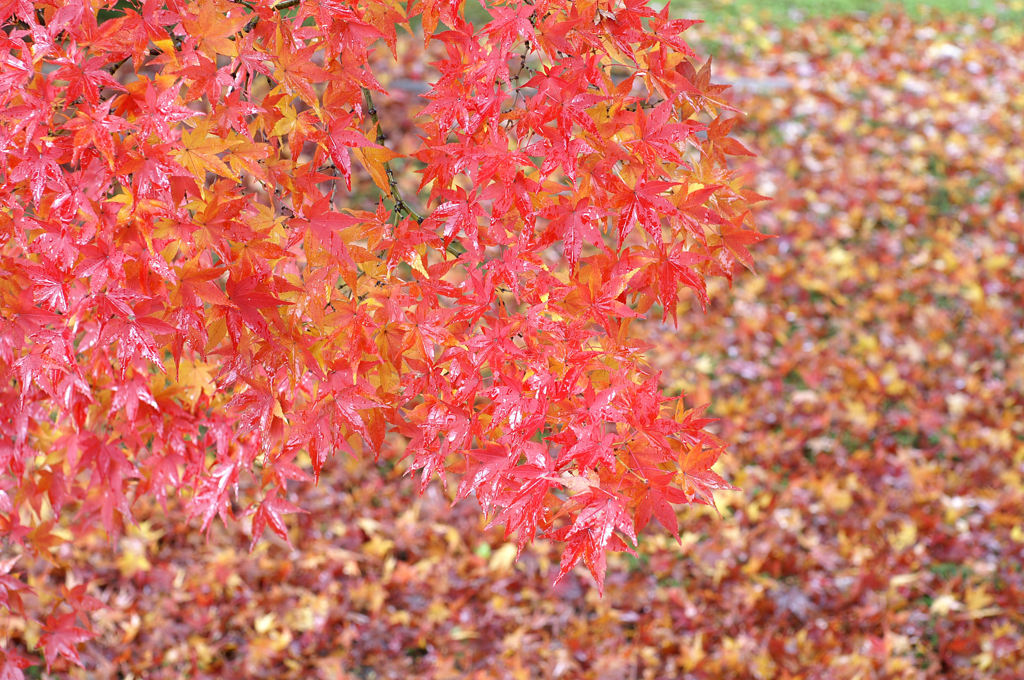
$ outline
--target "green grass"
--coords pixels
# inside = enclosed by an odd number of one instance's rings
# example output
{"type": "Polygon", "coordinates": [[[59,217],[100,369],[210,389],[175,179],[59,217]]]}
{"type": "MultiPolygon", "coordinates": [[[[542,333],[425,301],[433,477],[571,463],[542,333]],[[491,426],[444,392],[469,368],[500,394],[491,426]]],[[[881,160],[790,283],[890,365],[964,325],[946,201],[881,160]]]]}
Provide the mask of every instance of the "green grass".
{"type": "MultiPolygon", "coordinates": [[[[808,17],[877,12],[886,7],[885,3],[869,0],[671,0],[675,16],[700,18],[711,24],[733,21],[744,17],[784,24],[796,22],[808,17]]],[[[912,15],[919,15],[935,10],[949,14],[964,13],[1005,17],[1024,17],[1024,0],[904,0],[900,2],[890,2],[888,6],[902,7],[912,15]]]]}

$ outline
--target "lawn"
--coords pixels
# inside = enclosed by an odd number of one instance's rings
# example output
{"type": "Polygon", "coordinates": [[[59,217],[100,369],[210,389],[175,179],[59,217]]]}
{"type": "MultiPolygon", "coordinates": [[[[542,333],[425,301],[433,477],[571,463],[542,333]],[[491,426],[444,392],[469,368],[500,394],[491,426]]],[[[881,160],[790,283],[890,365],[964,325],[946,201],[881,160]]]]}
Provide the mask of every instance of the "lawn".
{"type": "Polygon", "coordinates": [[[1021,16],[1024,12],[1024,3],[1019,0],[905,0],[901,2],[884,3],[861,0],[766,0],[762,1],[738,0],[673,0],[672,5],[677,15],[698,17],[710,23],[728,23],[744,16],[759,21],[769,20],[780,23],[791,24],[816,17],[833,16],[848,14],[864,17],[892,8],[900,8],[916,18],[938,13],[946,15],[961,14],[998,16],[1007,19],[1021,16]]]}

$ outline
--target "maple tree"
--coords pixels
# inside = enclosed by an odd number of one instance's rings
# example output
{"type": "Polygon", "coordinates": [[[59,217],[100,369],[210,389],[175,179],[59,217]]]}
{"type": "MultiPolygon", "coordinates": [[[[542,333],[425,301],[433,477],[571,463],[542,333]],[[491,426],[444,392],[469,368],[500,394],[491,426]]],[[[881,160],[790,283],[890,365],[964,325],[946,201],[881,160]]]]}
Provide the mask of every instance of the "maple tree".
{"type": "MultiPolygon", "coordinates": [[[[133,506],[141,497],[184,498],[204,531],[215,520],[251,515],[253,543],[268,529],[288,540],[284,516],[303,511],[293,483],[317,478],[334,454],[403,456],[423,481],[457,475],[457,498],[471,497],[523,547],[539,534],[565,544],[557,579],[582,560],[602,587],[608,550],[629,550],[652,517],[677,535],[676,504],[713,503],[712,492],[730,486],[711,469],[724,448],[700,411],[664,395],[633,321],[649,317],[674,320],[682,290],[707,304],[706,280],[753,264],[747,246],[765,237],[752,228],[749,205],[759,200],[728,167],[728,157],[752,153],[730,135],[737,116],[681,34],[695,22],[671,19],[636,0],[498,2],[487,5],[487,20],[469,23],[461,1],[180,1],[0,1],[0,272],[0,466],[0,528],[5,542],[30,555],[56,561],[59,546],[98,527],[113,537],[133,521],[133,506]],[[378,108],[394,94],[382,82],[406,33],[422,40],[432,56],[421,105],[404,121],[389,120],[378,108]],[[416,147],[400,154],[388,136],[405,125],[415,131],[416,147]]],[[[92,601],[69,594],[45,621],[41,643],[48,665],[60,657],[76,663],[75,644],[86,638],[92,601]]],[[[13,561],[4,565],[2,605],[26,615],[13,561]]]]}

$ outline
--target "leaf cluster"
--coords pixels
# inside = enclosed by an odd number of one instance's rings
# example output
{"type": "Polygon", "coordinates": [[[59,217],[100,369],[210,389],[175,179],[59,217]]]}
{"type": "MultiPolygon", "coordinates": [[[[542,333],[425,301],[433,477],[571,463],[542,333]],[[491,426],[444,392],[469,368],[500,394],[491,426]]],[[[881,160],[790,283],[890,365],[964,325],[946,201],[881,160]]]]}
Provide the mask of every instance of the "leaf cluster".
{"type": "MultiPolygon", "coordinates": [[[[423,479],[458,477],[457,498],[473,496],[522,548],[539,534],[565,543],[559,579],[582,559],[602,587],[608,550],[629,549],[652,516],[677,533],[674,504],[713,503],[712,491],[730,486],[710,469],[724,448],[699,412],[663,396],[632,322],[658,313],[672,320],[683,288],[707,304],[706,277],[732,278],[736,265],[753,266],[747,247],[765,237],[752,229],[748,205],[759,200],[728,167],[727,157],[752,153],[730,135],[737,117],[681,35],[692,25],[636,2],[496,2],[482,26],[465,20],[461,2],[433,0],[412,3],[299,1],[105,2],[97,0],[0,3],[0,376],[1,525],[5,542],[34,558],[55,560],[60,546],[99,527],[113,539],[132,523],[140,499],[183,499],[205,532],[218,519],[252,516],[253,544],[267,528],[287,540],[286,515],[301,512],[300,485],[318,477],[335,454],[401,456],[423,479]],[[389,146],[389,122],[377,106],[392,95],[382,80],[402,41],[415,35],[432,53],[422,104],[407,111],[419,142],[403,153],[389,146]],[[374,195],[352,189],[361,176],[372,180],[374,195]]],[[[53,610],[41,642],[49,666],[59,658],[75,664],[74,644],[88,634],[84,614],[68,600],[53,610]]]]}

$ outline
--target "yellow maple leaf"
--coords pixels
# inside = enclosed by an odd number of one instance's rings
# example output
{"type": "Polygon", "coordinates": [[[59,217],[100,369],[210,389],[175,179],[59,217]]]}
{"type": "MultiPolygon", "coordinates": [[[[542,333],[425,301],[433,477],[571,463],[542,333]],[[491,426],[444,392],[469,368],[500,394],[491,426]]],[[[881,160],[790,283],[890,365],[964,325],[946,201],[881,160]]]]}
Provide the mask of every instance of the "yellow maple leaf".
{"type": "Polygon", "coordinates": [[[994,606],[995,600],[989,592],[985,583],[975,587],[967,587],[964,599],[967,612],[970,617],[974,619],[998,615],[1002,613],[1002,609],[998,606],[994,606]]]}
{"type": "Polygon", "coordinates": [[[216,383],[214,377],[214,366],[203,362],[193,361],[183,358],[177,373],[176,385],[183,393],[184,398],[190,409],[194,409],[201,394],[205,394],[208,398],[216,392],[216,383]]]}
{"type": "Polygon", "coordinates": [[[221,137],[209,132],[209,121],[203,120],[194,128],[182,134],[180,149],[173,150],[172,154],[181,166],[193,174],[199,184],[204,184],[207,171],[238,182],[238,178],[218,154],[230,151],[228,142],[221,137]]]}
{"type": "Polygon", "coordinates": [[[367,147],[352,147],[352,152],[362,163],[371,176],[375,184],[385,193],[390,193],[390,186],[387,174],[387,163],[399,155],[385,147],[367,147]]]}

